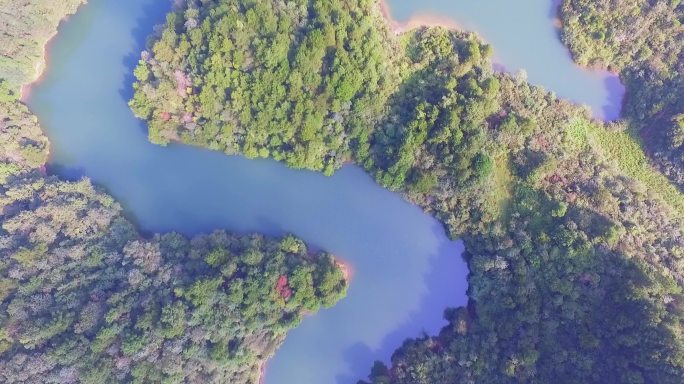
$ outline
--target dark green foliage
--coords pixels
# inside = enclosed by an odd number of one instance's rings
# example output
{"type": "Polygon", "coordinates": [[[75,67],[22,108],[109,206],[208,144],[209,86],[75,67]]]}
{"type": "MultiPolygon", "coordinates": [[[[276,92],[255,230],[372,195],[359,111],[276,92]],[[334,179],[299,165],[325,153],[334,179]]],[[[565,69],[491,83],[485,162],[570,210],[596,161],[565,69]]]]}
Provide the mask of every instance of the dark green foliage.
{"type": "MultiPolygon", "coordinates": [[[[391,383],[518,382],[588,382],[680,383],[684,377],[683,299],[681,285],[684,268],[679,256],[684,249],[681,219],[664,204],[645,197],[639,184],[621,175],[598,155],[585,137],[574,137],[573,120],[583,118],[576,108],[547,99],[545,95],[523,84],[518,85],[504,77],[501,83],[501,105],[505,112],[489,119],[493,137],[502,137],[507,131],[524,132],[518,139],[498,141],[509,154],[514,165],[510,212],[483,230],[469,230],[465,236],[470,272],[469,307],[447,312],[445,316],[450,323],[438,336],[409,340],[393,355],[389,378],[391,383]]],[[[436,195],[427,207],[441,215],[444,206],[436,195]]],[[[372,383],[384,383],[385,376],[376,376],[377,366],[369,377],[372,383]]]]}
{"type": "MultiPolygon", "coordinates": [[[[440,29],[417,30],[401,37],[404,49],[387,35],[372,1],[293,1],[205,0],[185,3],[168,17],[166,26],[134,73],[139,80],[131,105],[138,115],[150,120],[150,139],[160,143],[176,140],[249,156],[270,156],[294,166],[330,172],[346,159],[358,161],[383,185],[399,191],[441,220],[450,235],[465,238],[470,272],[469,307],[444,311],[449,324],[438,336],[409,340],[394,354],[390,367],[376,362],[369,377],[374,384],[575,382],[678,383],[684,381],[683,222],[665,200],[607,160],[603,146],[589,133],[609,128],[589,121],[584,111],[518,79],[490,73],[489,49],[472,35],[440,29]]],[[[345,289],[341,273],[330,258],[309,256],[302,241],[289,237],[277,242],[258,236],[232,236],[221,232],[189,240],[175,234],[140,240],[112,200],[85,183],[63,183],[40,176],[36,168],[45,161],[45,142],[27,112],[14,103],[9,105],[2,132],[2,209],[0,297],[5,314],[0,314],[0,373],[5,381],[56,381],[78,376],[83,383],[131,382],[254,382],[259,364],[280,344],[286,330],[297,324],[302,312],[333,304],[345,289]]],[[[585,6],[577,31],[605,44],[609,52],[593,63],[627,67],[623,75],[634,99],[653,103],[627,102],[628,115],[633,122],[662,121],[669,126],[658,141],[672,154],[681,149],[680,74],[670,35],[650,38],[634,33],[630,47],[614,37],[639,11],[654,18],[660,28],[646,28],[650,35],[677,25],[669,21],[682,7],[676,2],[638,2],[603,15],[587,1],[565,1],[564,17],[585,6]]],[[[567,42],[574,24],[566,22],[567,42]]]]}
{"type": "Polygon", "coordinates": [[[560,14],[563,22],[562,38],[579,64],[600,67],[606,67],[618,71],[631,65],[651,61],[655,64],[669,65],[680,60],[681,42],[684,35],[681,26],[684,5],[678,0],[564,0],[561,4],[560,14]]]}
{"type": "Polygon", "coordinates": [[[220,232],[190,240],[175,234],[157,236],[149,240],[140,239],[131,225],[122,218],[119,206],[108,196],[94,189],[87,180],[71,183],[44,176],[36,169],[47,159],[47,142],[33,116],[19,102],[1,103],[2,119],[0,165],[7,171],[0,184],[0,381],[8,383],[47,382],[80,378],[82,382],[218,382],[257,383],[260,365],[281,343],[287,330],[296,325],[304,311],[316,311],[319,307],[332,305],[344,294],[346,285],[341,271],[329,255],[310,255],[301,241],[291,237],[278,241],[257,236],[236,236],[220,232]],[[29,149],[41,156],[25,156],[29,149]]]}
{"type": "Polygon", "coordinates": [[[486,49],[472,36],[452,33],[442,29],[420,31],[412,40],[408,49],[412,54],[411,65],[415,67],[391,101],[393,109],[372,138],[374,151],[372,159],[366,163],[377,169],[377,179],[384,185],[392,189],[399,189],[408,184],[412,190],[430,192],[429,184],[437,184],[433,177],[438,174],[455,182],[455,187],[465,187],[483,179],[491,173],[492,162],[484,147],[485,140],[484,119],[497,110],[498,82],[483,64],[488,58],[479,53],[486,49]]]}
{"type": "Polygon", "coordinates": [[[649,64],[629,67],[621,72],[629,93],[625,105],[625,114],[652,160],[670,180],[677,184],[680,190],[684,190],[684,147],[681,140],[681,134],[682,130],[681,117],[684,113],[684,51],[681,52],[682,59],[673,66],[663,70],[656,70],[649,64]]]}
{"type": "MultiPolygon", "coordinates": [[[[214,382],[258,383],[261,366],[284,340],[285,333],[299,322],[303,313],[333,305],[347,290],[342,271],[328,254],[310,254],[302,241],[289,236],[279,241],[257,235],[237,236],[221,232],[189,239],[176,234],[157,235],[150,239],[141,239],[113,199],[92,186],[88,180],[67,183],[43,174],[48,155],[48,143],[35,118],[17,99],[17,86],[28,80],[27,75],[39,58],[40,46],[22,46],[6,68],[0,60],[0,383],[78,382],[95,384],[128,382],[147,383],[214,382]],[[24,75],[2,79],[16,68],[24,75]]],[[[22,44],[12,28],[17,27],[22,37],[43,40],[75,2],[60,2],[56,4],[38,1],[18,10],[20,17],[0,25],[0,38],[22,44]],[[29,19],[40,23],[34,30],[29,19]]]]}

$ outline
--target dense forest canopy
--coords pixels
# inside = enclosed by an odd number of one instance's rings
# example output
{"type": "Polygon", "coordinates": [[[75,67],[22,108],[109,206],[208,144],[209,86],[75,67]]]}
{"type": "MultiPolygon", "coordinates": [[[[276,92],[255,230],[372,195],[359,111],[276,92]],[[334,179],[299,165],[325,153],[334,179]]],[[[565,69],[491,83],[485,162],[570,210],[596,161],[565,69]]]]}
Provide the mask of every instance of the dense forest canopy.
{"type": "Polygon", "coordinates": [[[262,365],[282,342],[287,331],[298,324],[303,315],[334,304],[346,291],[346,281],[337,263],[329,254],[309,252],[302,241],[290,236],[275,240],[258,235],[234,235],[222,231],[189,239],[177,234],[156,235],[150,239],[141,238],[115,201],[85,179],[77,182],[66,182],[45,174],[44,167],[48,157],[48,142],[35,117],[18,99],[18,86],[29,80],[41,54],[41,47],[65,14],[75,11],[74,2],[55,2],[46,0],[16,4],[6,1],[0,8],[0,34],[7,48],[16,47],[0,62],[0,383],[162,383],[207,382],[258,383],[262,365]]]}
{"type": "Polygon", "coordinates": [[[119,205],[87,181],[65,182],[44,175],[39,169],[47,159],[46,140],[32,115],[19,102],[1,102],[0,107],[0,223],[0,381],[7,383],[68,382],[96,383],[139,382],[216,382],[257,383],[261,365],[283,341],[286,331],[297,325],[305,312],[314,312],[321,306],[331,306],[343,295],[347,287],[341,270],[329,255],[309,253],[301,241],[292,237],[275,240],[256,235],[237,236],[221,232],[189,239],[176,234],[157,235],[151,239],[142,239],[123,215],[119,205]]]}
{"type": "MultiPolygon", "coordinates": [[[[681,335],[683,250],[681,213],[652,191],[650,197],[641,181],[628,177],[606,157],[605,142],[622,133],[589,121],[583,111],[521,81],[500,74],[495,108],[479,125],[485,136],[478,146],[493,158],[492,170],[470,185],[461,183],[457,175],[468,175],[475,167],[451,175],[438,169],[445,160],[427,155],[431,142],[442,136],[438,119],[415,154],[414,169],[427,168],[438,181],[422,193],[407,182],[407,195],[434,213],[446,224],[452,234],[465,236],[470,272],[470,307],[445,312],[450,324],[438,337],[408,341],[394,356],[390,368],[377,365],[372,376],[373,383],[549,382],[561,377],[570,382],[681,382],[684,372],[684,346],[681,335]]],[[[426,92],[437,89],[439,75],[432,75],[436,82],[424,81],[426,92]]],[[[436,34],[429,31],[417,33],[423,40],[436,34]]]]}
{"type": "Polygon", "coordinates": [[[374,124],[396,79],[386,38],[387,31],[377,13],[372,11],[374,0],[341,2],[300,0],[285,2],[242,0],[224,1],[204,0],[186,2],[182,10],[170,14],[160,37],[144,55],[135,73],[139,81],[131,105],[136,115],[149,120],[149,135],[152,142],[164,144],[174,139],[231,153],[242,153],[249,157],[272,157],[294,167],[322,170],[329,174],[349,156],[350,148],[366,145],[365,127],[374,124]]]}
{"type": "MultiPolygon", "coordinates": [[[[676,82],[682,60],[669,48],[678,48],[676,34],[645,40],[663,66],[650,70],[671,69],[658,88],[640,88],[664,99],[650,103],[628,103],[627,121],[607,124],[591,120],[586,111],[514,76],[493,73],[489,60],[491,49],[472,34],[436,28],[418,29],[394,38],[379,21],[379,11],[375,1],[331,1],[259,2],[244,0],[184,1],[168,18],[164,28],[141,58],[131,107],[139,116],[149,119],[151,140],[164,143],[174,139],[230,153],[273,157],[294,166],[329,172],[348,159],[364,167],[381,185],[399,192],[441,220],[451,236],[465,238],[469,271],[469,306],[444,312],[449,324],[438,336],[409,340],[395,353],[389,366],[377,362],[369,376],[372,383],[535,382],[580,382],[681,383],[684,379],[684,339],[682,335],[684,268],[684,199],[671,172],[664,175],[654,169],[625,126],[644,124],[629,113],[630,108],[659,108],[677,103],[676,82]],[[313,134],[308,136],[306,105],[318,105],[313,134]],[[303,79],[277,78],[278,68],[289,68],[303,79]],[[347,79],[347,87],[333,88],[334,78],[347,79]],[[266,41],[279,49],[262,53],[266,41]]],[[[610,26],[601,38],[608,43],[586,59],[585,64],[628,66],[640,49],[612,53],[615,30],[610,26]]],[[[672,16],[680,13],[678,2],[668,2],[668,13],[656,5],[657,26],[680,30],[672,16]]],[[[600,22],[600,7],[578,20],[577,26],[600,22]]],[[[569,8],[593,3],[568,1],[562,5],[567,28],[569,8]]],[[[630,94],[640,92],[627,81],[630,94]]],[[[572,39],[566,27],[564,41],[572,39]]],[[[617,12],[610,23],[624,16],[617,12]]],[[[679,125],[677,113],[669,113],[679,125]]]]}

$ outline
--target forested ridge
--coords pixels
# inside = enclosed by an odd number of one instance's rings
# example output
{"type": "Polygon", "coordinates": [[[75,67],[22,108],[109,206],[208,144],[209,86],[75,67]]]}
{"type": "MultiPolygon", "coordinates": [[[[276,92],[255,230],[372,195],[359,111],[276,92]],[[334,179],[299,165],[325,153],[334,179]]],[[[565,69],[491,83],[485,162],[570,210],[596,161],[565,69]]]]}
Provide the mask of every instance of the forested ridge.
{"type": "MultiPolygon", "coordinates": [[[[273,157],[292,166],[331,173],[347,160],[361,164],[381,185],[400,192],[441,220],[451,236],[465,239],[470,270],[469,307],[444,311],[449,324],[439,335],[408,340],[394,355],[390,365],[375,364],[368,379],[374,383],[531,382],[574,382],[679,383],[684,381],[682,196],[662,176],[681,186],[681,47],[681,4],[676,1],[564,1],[562,10],[564,38],[579,63],[617,69],[629,89],[624,123],[605,124],[590,120],[583,110],[519,79],[490,71],[490,48],[473,35],[436,28],[418,30],[394,38],[371,0],[315,1],[191,0],[174,12],[135,72],[139,80],[132,106],[138,115],[150,120],[150,139],[161,144],[174,140],[253,157],[273,157]],[[626,139],[625,131],[641,141],[663,174],[640,162],[638,171],[616,161],[612,144],[626,139]]],[[[42,46],[64,13],[73,11],[76,2],[3,3],[3,53],[0,73],[0,376],[3,382],[256,382],[260,363],[271,354],[303,313],[335,302],[345,290],[341,272],[327,254],[312,255],[296,238],[273,239],[220,232],[192,239],[170,234],[141,239],[114,200],[86,181],[64,182],[43,173],[49,145],[34,117],[17,99],[18,87],[32,77],[42,46]]]]}
{"type": "Polygon", "coordinates": [[[397,77],[385,44],[387,31],[379,14],[372,10],[373,0],[346,2],[313,2],[298,0],[286,2],[258,1],[201,1],[185,3],[183,10],[169,14],[165,28],[157,42],[144,54],[135,74],[139,80],[131,106],[137,115],[149,120],[149,135],[152,142],[163,144],[175,140],[223,151],[229,154],[242,153],[249,157],[272,157],[293,167],[320,170],[329,174],[349,158],[351,149],[367,146],[366,127],[374,124],[397,77]]]}
{"type": "Polygon", "coordinates": [[[296,167],[331,172],[347,159],[363,166],[381,185],[400,192],[442,221],[450,236],[465,239],[469,268],[469,306],[444,311],[449,324],[438,336],[407,340],[394,355],[389,366],[377,362],[368,378],[372,383],[535,382],[572,382],[681,383],[684,379],[684,341],[682,337],[684,268],[683,195],[647,162],[637,146],[629,164],[614,159],[623,155],[614,146],[625,139],[626,124],[593,122],[585,110],[511,75],[492,73],[489,57],[492,50],[474,35],[440,28],[420,29],[394,37],[380,19],[376,1],[297,0],[286,3],[243,0],[186,1],[169,16],[165,27],[141,56],[131,108],[140,116],[149,120],[151,140],[164,143],[175,140],[248,156],[270,156],[296,167]],[[306,104],[317,104],[316,133],[308,136],[306,104]],[[334,93],[333,80],[343,74],[352,76],[348,92],[334,93]],[[279,69],[296,68],[297,78],[275,77],[279,69]],[[262,46],[278,46],[279,61],[264,53],[262,46]],[[373,47],[372,56],[364,55],[366,42],[373,47]]]}
{"type": "Polygon", "coordinates": [[[118,203],[86,179],[69,183],[45,174],[49,145],[34,115],[18,100],[18,87],[30,79],[47,38],[63,15],[75,8],[47,0],[21,3],[5,2],[0,8],[0,26],[3,38],[17,48],[0,62],[0,383],[169,383],[202,382],[259,383],[261,366],[282,342],[287,331],[298,324],[303,315],[334,304],[346,291],[346,281],[336,261],[324,252],[309,252],[304,242],[289,235],[277,240],[259,235],[237,235],[220,231],[190,239],[174,233],[142,238],[124,215],[118,203]],[[18,10],[22,17],[13,18],[18,10]]]}

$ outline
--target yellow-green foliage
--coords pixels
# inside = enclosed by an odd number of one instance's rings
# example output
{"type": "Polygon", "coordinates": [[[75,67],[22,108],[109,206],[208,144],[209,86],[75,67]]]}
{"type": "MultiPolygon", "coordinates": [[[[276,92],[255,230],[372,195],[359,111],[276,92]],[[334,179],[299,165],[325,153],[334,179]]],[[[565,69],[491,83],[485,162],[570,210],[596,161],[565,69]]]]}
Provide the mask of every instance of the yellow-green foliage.
{"type": "MultiPolygon", "coordinates": [[[[622,116],[643,141],[638,143],[644,147],[652,165],[659,170],[680,190],[684,191],[684,146],[679,139],[680,131],[675,117],[684,110],[684,36],[682,25],[684,18],[684,2],[677,0],[562,0],[560,8],[562,22],[561,37],[577,63],[594,67],[606,67],[619,73],[628,95],[622,107],[622,116]]],[[[667,186],[668,191],[662,192],[671,202],[672,190],[667,186]]],[[[649,188],[659,183],[659,176],[650,181],[649,188]]],[[[626,141],[624,137],[617,137],[615,144],[626,141]]],[[[638,162],[638,156],[631,156],[632,160],[638,162]]],[[[646,173],[642,172],[640,177],[646,177],[646,173]]]]}
{"type": "Polygon", "coordinates": [[[609,130],[604,126],[585,122],[584,124],[589,144],[597,151],[613,162],[624,174],[637,180],[645,185],[649,191],[659,197],[675,210],[678,216],[684,216],[684,195],[662,174],[655,169],[649,162],[639,142],[627,131],[615,130],[609,130]]]}
{"type": "Polygon", "coordinates": [[[591,124],[587,121],[582,119],[575,119],[569,123],[565,132],[564,140],[565,148],[566,148],[575,152],[579,152],[587,148],[588,144],[588,136],[587,138],[588,126],[591,124]]]}
{"type": "Polygon", "coordinates": [[[369,1],[314,1],[304,0],[288,1],[285,7],[280,2],[244,0],[206,0],[201,2],[179,0],[179,8],[169,15],[163,32],[143,57],[134,73],[138,81],[134,86],[135,93],[130,105],[137,116],[149,120],[149,137],[154,143],[161,144],[177,141],[232,153],[240,152],[248,158],[272,157],[293,167],[323,171],[329,175],[349,158],[351,149],[367,147],[364,131],[381,117],[384,104],[398,82],[390,64],[394,59],[388,30],[369,1]]]}
{"type": "Polygon", "coordinates": [[[43,62],[43,47],[54,33],[59,22],[65,15],[73,14],[79,6],[87,0],[1,0],[0,5],[0,24],[1,28],[0,39],[0,79],[5,79],[10,85],[15,90],[25,83],[30,82],[37,73],[43,62]]]}
{"type": "Polygon", "coordinates": [[[0,182],[5,182],[8,177],[30,168],[36,168],[46,163],[48,154],[48,142],[39,125],[35,116],[31,114],[25,106],[16,101],[0,101],[0,182]]]}
{"type": "Polygon", "coordinates": [[[510,166],[510,161],[507,154],[498,156],[494,160],[494,165],[491,179],[492,187],[492,191],[489,197],[489,207],[492,211],[493,215],[500,218],[505,222],[507,213],[511,202],[512,189],[514,180],[510,166]]]}

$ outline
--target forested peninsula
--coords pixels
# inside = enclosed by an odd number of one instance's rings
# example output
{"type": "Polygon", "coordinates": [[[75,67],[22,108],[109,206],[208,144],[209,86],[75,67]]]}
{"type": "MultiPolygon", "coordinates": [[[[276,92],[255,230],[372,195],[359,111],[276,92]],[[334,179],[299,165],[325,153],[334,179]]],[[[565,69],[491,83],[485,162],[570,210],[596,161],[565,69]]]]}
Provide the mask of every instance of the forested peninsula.
{"type": "Polygon", "coordinates": [[[287,331],[298,324],[303,315],[334,304],[347,290],[342,270],[331,256],[322,252],[310,252],[302,241],[289,235],[277,240],[259,235],[237,235],[221,231],[190,239],[174,233],[142,238],[124,215],[120,205],[86,179],[70,183],[45,174],[49,145],[34,115],[18,100],[20,87],[35,78],[45,44],[65,15],[73,13],[82,1],[4,1],[0,7],[0,39],[3,49],[0,59],[0,380],[4,383],[169,383],[202,382],[259,383],[261,367],[283,341],[287,331]]]}
{"type": "Polygon", "coordinates": [[[397,191],[439,219],[451,237],[465,239],[469,269],[469,306],[444,311],[449,324],[437,335],[408,340],[395,353],[389,366],[377,362],[368,376],[371,383],[581,382],[680,383],[684,380],[683,315],[684,199],[677,173],[681,104],[681,4],[677,1],[634,2],[566,1],[562,2],[563,38],[580,64],[607,65],[619,71],[629,90],[624,119],[611,124],[592,120],[587,111],[515,76],[491,71],[491,49],[473,34],[439,28],[419,28],[395,37],[374,0],[296,0],[287,2],[242,0],[182,0],[142,56],[134,75],[138,78],[130,105],[138,116],[149,121],[150,140],[160,144],[176,141],[249,157],[272,157],[294,167],[331,173],[347,161],[361,165],[384,187],[397,191]],[[674,138],[660,156],[651,148],[663,148],[659,137],[674,138]],[[645,35],[632,32],[637,25],[645,35]]]}

